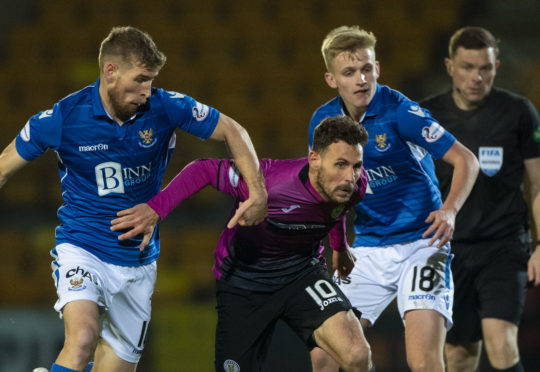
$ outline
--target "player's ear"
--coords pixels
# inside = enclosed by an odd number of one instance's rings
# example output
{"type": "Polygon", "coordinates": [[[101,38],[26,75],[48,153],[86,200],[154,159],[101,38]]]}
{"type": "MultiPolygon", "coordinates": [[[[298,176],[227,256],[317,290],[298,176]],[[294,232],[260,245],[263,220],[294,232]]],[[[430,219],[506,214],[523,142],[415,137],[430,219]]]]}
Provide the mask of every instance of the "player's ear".
{"type": "Polygon", "coordinates": [[[115,78],[116,74],[118,70],[118,65],[112,62],[106,62],[104,66],[102,72],[104,76],[104,78],[108,81],[115,78]]]}
{"type": "Polygon", "coordinates": [[[320,168],[321,156],[316,152],[312,150],[312,151],[309,152],[308,156],[308,160],[310,168],[316,170],[320,168]]]}
{"type": "Polygon", "coordinates": [[[337,85],[334,78],[333,74],[329,72],[326,72],[324,76],[326,82],[331,88],[336,89],[337,87],[337,85]]]}
{"type": "Polygon", "coordinates": [[[447,71],[450,76],[454,75],[453,74],[453,68],[454,70],[453,61],[449,58],[445,58],[445,60],[444,60],[447,71]]]}

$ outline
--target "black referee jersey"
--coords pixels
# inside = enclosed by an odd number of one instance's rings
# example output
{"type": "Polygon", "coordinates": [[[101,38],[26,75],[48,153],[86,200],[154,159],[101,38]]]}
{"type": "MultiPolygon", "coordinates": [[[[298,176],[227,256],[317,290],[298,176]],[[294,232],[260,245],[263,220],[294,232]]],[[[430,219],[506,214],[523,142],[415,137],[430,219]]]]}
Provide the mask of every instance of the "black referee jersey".
{"type": "MultiPolygon", "coordinates": [[[[420,104],[429,110],[445,129],[449,131],[478,157],[480,170],[477,180],[471,193],[456,218],[454,241],[471,242],[486,239],[497,239],[515,235],[528,228],[528,210],[523,195],[522,188],[525,159],[540,157],[540,118],[536,109],[528,99],[508,91],[494,87],[481,107],[470,111],[463,111],[456,106],[452,98],[451,91],[424,99],[420,104]]],[[[436,173],[440,183],[440,189],[444,200],[449,192],[452,178],[453,167],[442,160],[436,160],[436,173]]]]}

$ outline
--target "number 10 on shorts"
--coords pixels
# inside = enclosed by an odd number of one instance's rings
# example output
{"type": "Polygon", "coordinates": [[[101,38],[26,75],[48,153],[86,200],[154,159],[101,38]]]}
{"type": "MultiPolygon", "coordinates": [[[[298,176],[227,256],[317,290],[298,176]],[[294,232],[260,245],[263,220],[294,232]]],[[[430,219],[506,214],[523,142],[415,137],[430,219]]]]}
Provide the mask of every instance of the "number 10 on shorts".
{"type": "Polygon", "coordinates": [[[319,306],[322,311],[325,307],[332,303],[339,301],[343,301],[343,299],[337,295],[337,293],[333,287],[328,281],[321,279],[316,282],[313,286],[309,286],[305,288],[306,291],[319,306]]]}

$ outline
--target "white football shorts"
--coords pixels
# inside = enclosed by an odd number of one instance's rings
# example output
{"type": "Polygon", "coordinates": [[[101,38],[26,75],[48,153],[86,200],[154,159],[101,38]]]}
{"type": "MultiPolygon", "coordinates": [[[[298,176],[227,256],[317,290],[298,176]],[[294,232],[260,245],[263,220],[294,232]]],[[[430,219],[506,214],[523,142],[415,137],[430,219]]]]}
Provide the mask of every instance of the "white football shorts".
{"type": "Polygon", "coordinates": [[[362,313],[362,318],[366,319],[373,325],[379,316],[396,296],[399,313],[402,319],[407,311],[419,309],[431,309],[440,313],[446,318],[446,328],[450,329],[452,325],[452,310],[454,286],[450,266],[452,255],[448,244],[441,249],[427,245],[430,239],[423,239],[411,242],[380,247],[356,247],[351,249],[356,259],[355,265],[350,275],[345,279],[333,278],[354,306],[362,313]]]}
{"type": "Polygon", "coordinates": [[[101,337],[109,343],[115,352],[120,358],[132,363],[138,363],[144,346],[144,341],[150,319],[151,307],[151,299],[156,279],[156,262],[141,266],[120,266],[106,263],[87,251],[74,245],[64,243],[57,246],[51,253],[54,259],[51,265],[53,271],[52,275],[57,289],[58,299],[54,306],[55,310],[59,312],[62,318],[61,311],[67,303],[77,300],[89,300],[97,303],[100,308],[101,337]]]}

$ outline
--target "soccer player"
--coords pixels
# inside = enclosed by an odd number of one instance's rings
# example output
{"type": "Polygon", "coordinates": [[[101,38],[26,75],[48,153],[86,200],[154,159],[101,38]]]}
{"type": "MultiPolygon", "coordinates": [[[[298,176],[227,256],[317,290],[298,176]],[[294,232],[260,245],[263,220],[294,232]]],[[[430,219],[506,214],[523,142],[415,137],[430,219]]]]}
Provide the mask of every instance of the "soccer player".
{"type": "MultiPolygon", "coordinates": [[[[334,241],[334,262],[340,274],[346,277],[354,264],[349,252],[343,224],[347,210],[362,199],[366,186],[366,178],[362,168],[362,146],[367,140],[367,132],[348,117],[327,118],[316,128],[313,149],[307,158],[288,160],[262,160],[261,165],[268,193],[268,218],[256,227],[233,227],[235,216],[221,235],[215,253],[213,272],[216,278],[218,322],[216,334],[215,371],[261,371],[277,319],[283,319],[308,347],[318,346],[330,353],[346,371],[369,371],[370,349],[363,335],[362,329],[349,301],[329,277],[322,256],[321,240],[331,231],[330,239],[334,241]]],[[[151,235],[153,226],[183,200],[208,185],[235,198],[235,208],[248,197],[245,181],[239,176],[234,162],[229,160],[207,159],[193,162],[181,171],[166,188],[144,204],[118,213],[119,218],[112,221],[112,229],[118,231],[132,229],[119,237],[123,239],[142,233],[151,235]]]]}
{"type": "MultiPolygon", "coordinates": [[[[447,335],[445,351],[449,371],[475,371],[479,361],[482,338],[492,371],[523,371],[517,343],[518,328],[525,302],[527,283],[527,264],[530,243],[527,205],[523,193],[523,177],[525,172],[530,182],[531,199],[533,203],[532,213],[536,224],[536,231],[540,231],[540,119],[537,111],[528,99],[508,91],[492,86],[500,63],[498,59],[498,42],[490,32],[481,27],[464,27],[453,33],[448,46],[449,57],[445,59],[447,71],[453,81],[451,90],[426,99],[421,103],[465,145],[478,155],[481,171],[470,195],[457,217],[452,249],[455,256],[452,265],[455,282],[454,326],[447,335]]],[[[442,194],[447,196],[451,183],[451,169],[444,163],[435,163],[442,194]]],[[[540,250],[536,249],[534,257],[529,260],[529,279],[540,284],[540,250]]]]}
{"type": "MultiPolygon", "coordinates": [[[[322,53],[327,69],[325,80],[330,87],[337,89],[339,95],[315,110],[309,128],[309,144],[313,145],[313,133],[316,123],[329,116],[346,115],[363,124],[369,134],[369,141],[364,148],[364,164],[368,179],[368,186],[364,200],[356,205],[355,236],[353,251],[358,263],[346,280],[339,280],[339,285],[351,302],[362,314],[361,324],[365,327],[373,324],[381,313],[396,296],[399,311],[405,325],[405,341],[408,365],[412,371],[443,372],[443,347],[446,330],[452,323],[451,310],[453,287],[449,265],[451,259],[449,241],[453,233],[455,217],[470,191],[478,172],[476,157],[417,104],[398,92],[377,83],[380,72],[380,65],[375,56],[376,36],[356,26],[343,26],[331,31],[322,42],[322,53]],[[441,158],[454,167],[451,189],[443,204],[434,172],[433,158],[441,158]]],[[[314,371],[337,371],[337,367],[327,355],[316,348],[312,353],[314,371]]]]}
{"type": "Polygon", "coordinates": [[[157,233],[150,237],[144,250],[139,251],[140,236],[119,243],[117,232],[110,231],[110,221],[119,210],[147,200],[160,190],[163,175],[176,141],[175,132],[177,128],[201,138],[210,138],[225,142],[230,149],[249,189],[249,198],[238,212],[238,223],[245,225],[258,224],[266,215],[266,193],[257,158],[248,135],[238,123],[217,111],[182,94],[151,87],[166,60],[149,35],[133,27],[115,27],[102,42],[99,53],[100,77],[95,83],[62,99],[51,108],[31,117],[19,134],[0,155],[0,187],[20,168],[49,149],[57,152],[63,202],[57,213],[61,222],[56,231],[56,246],[51,252],[53,273],[58,299],[54,307],[64,319],[65,343],[50,371],[81,371],[93,357],[95,370],[120,372],[134,371],[141,355],[150,318],[150,303],[156,276],[156,263],[159,253],[159,237],[157,233]]]}

